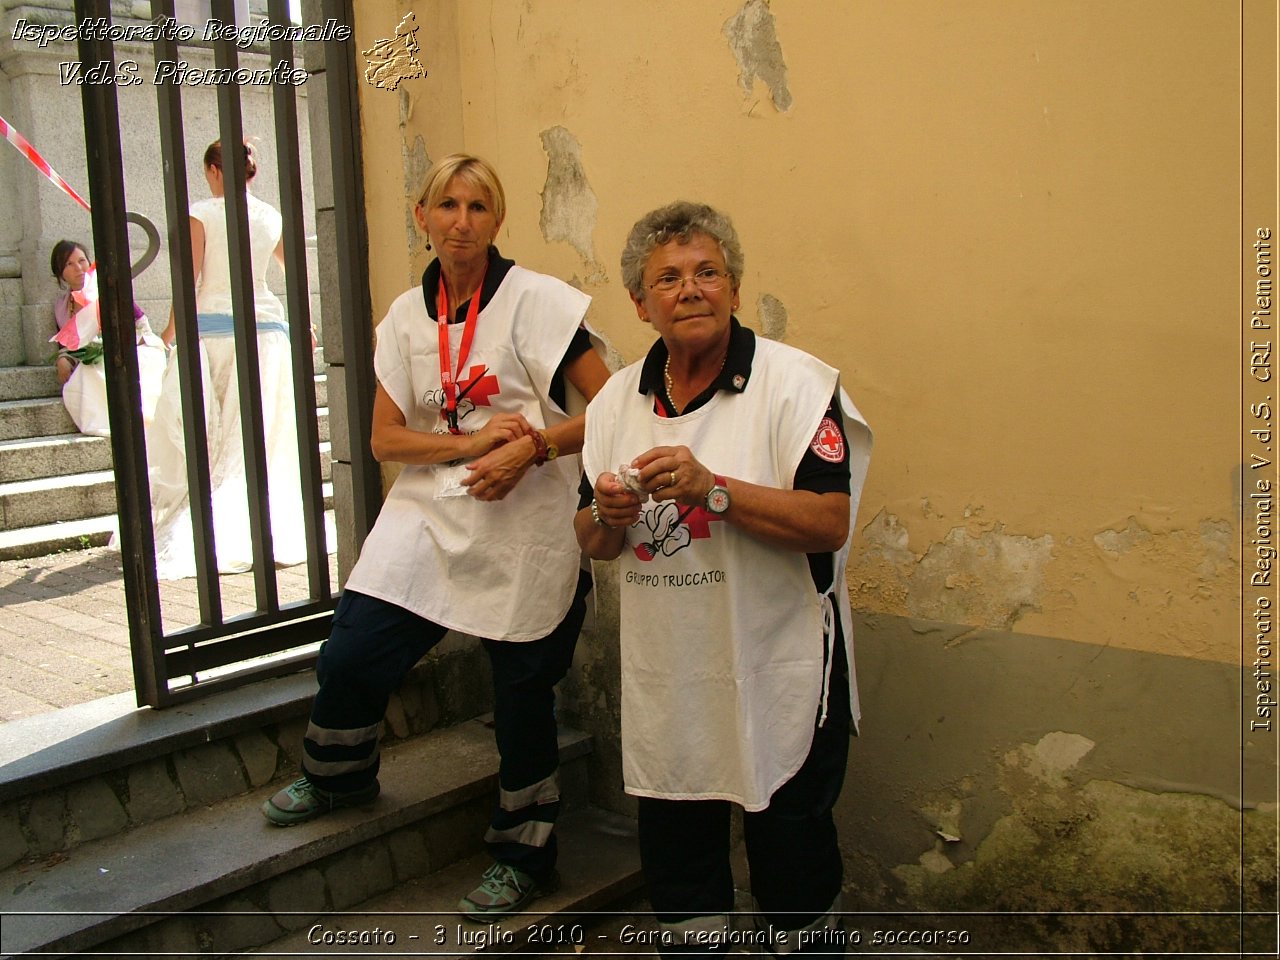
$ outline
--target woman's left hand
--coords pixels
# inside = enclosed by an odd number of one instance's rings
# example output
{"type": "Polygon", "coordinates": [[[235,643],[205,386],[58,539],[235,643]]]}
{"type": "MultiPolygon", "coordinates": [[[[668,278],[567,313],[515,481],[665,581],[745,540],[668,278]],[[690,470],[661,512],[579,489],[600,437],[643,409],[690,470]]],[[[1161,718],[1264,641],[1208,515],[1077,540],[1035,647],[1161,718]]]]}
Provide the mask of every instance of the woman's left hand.
{"type": "Polygon", "coordinates": [[[640,480],[655,501],[674,500],[684,505],[694,507],[704,505],[707,494],[715,484],[715,475],[698,461],[686,446],[653,448],[632,460],[632,466],[641,471],[640,480]]]}
{"type": "Polygon", "coordinates": [[[533,464],[535,453],[533,440],[527,436],[500,445],[467,466],[470,474],[460,482],[468,489],[468,494],[476,499],[483,501],[501,500],[512,491],[533,464]]]}

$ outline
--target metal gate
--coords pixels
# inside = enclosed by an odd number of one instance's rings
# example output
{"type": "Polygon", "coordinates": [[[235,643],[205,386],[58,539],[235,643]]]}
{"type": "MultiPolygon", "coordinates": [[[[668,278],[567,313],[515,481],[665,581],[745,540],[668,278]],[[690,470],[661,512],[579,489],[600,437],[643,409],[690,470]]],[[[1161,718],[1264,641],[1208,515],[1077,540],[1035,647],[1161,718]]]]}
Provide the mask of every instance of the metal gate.
{"type": "MultiPolygon", "coordinates": [[[[135,683],[139,705],[166,706],[254,680],[296,671],[314,662],[314,645],[327,635],[335,602],[329,575],[311,347],[305,336],[290,336],[307,558],[307,596],[282,603],[273,556],[257,345],[242,150],[223,153],[237,372],[253,551],[254,611],[227,616],[216,562],[199,350],[178,350],[188,483],[197,572],[199,623],[165,634],[162,622],[133,319],[120,122],[114,85],[82,84],[89,182],[98,274],[120,534],[135,683]]],[[[369,453],[369,428],[373,394],[367,252],[358,132],[353,30],[344,39],[326,41],[323,89],[309,95],[326,97],[328,130],[312,130],[314,163],[328,154],[333,186],[332,209],[317,201],[317,217],[327,218],[320,253],[326,272],[336,280],[336,303],[325,303],[329,324],[341,326],[345,408],[351,454],[350,477],[333,506],[357,550],[381,503],[379,472],[369,453]]],[[[177,78],[156,78],[174,311],[179,344],[198,342],[183,132],[182,89],[177,78]]],[[[285,245],[286,301],[291,330],[308,330],[310,314],[304,244],[296,95],[292,84],[274,83],[273,108],[285,245]]],[[[219,135],[223,143],[243,143],[240,87],[232,81],[218,84],[219,135]]],[[[116,76],[111,31],[81,30],[78,54],[86,66],[106,63],[105,75],[116,76]]],[[[75,0],[76,21],[111,22],[111,0],[75,0]]],[[[352,0],[322,0],[321,18],[353,28],[352,0]]],[[[236,71],[238,51],[235,39],[213,40],[215,68],[236,71]]],[[[290,40],[271,40],[270,60],[293,69],[295,54],[290,40]]],[[[178,45],[171,35],[154,41],[155,62],[179,60],[178,45]]],[[[212,15],[226,24],[236,23],[235,0],[212,0],[212,15]]],[[[174,0],[152,0],[152,16],[173,22],[174,0]]],[[[268,0],[272,23],[290,24],[285,0],[268,0]]]]}

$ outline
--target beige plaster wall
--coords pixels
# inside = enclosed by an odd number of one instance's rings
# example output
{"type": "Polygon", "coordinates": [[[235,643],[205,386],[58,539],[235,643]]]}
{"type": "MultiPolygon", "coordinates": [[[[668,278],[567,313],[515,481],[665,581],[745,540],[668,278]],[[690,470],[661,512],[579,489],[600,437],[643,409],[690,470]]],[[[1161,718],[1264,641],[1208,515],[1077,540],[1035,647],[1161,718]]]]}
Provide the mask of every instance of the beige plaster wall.
{"type": "Polygon", "coordinates": [[[428,160],[462,148],[491,158],[504,177],[510,211],[499,244],[526,265],[570,279],[595,297],[592,318],[627,361],[640,357],[654,336],[636,317],[618,281],[617,255],[627,228],[642,212],[679,196],[707,200],[734,216],[747,253],[742,320],[838,365],[877,437],[849,582],[861,609],[1211,660],[1236,660],[1237,504],[1234,500],[1237,332],[1231,314],[1236,259],[1238,23],[1231,4],[1078,1],[1067,4],[749,0],[608,4],[588,0],[367,2],[357,5],[359,46],[367,48],[413,10],[427,76],[387,92],[362,83],[375,317],[412,281],[425,256],[407,232],[406,202],[428,160]]]}
{"type": "MultiPolygon", "coordinates": [[[[1240,754],[1240,692],[1255,682],[1239,661],[1238,111],[1240,26],[1234,4],[1010,0],[707,0],[601,4],[593,0],[361,0],[358,31],[367,48],[413,10],[428,76],[391,93],[361,86],[367,151],[386,163],[368,180],[375,315],[413,280],[426,259],[418,240],[402,240],[406,205],[425,161],[462,148],[491,158],[504,176],[510,211],[499,244],[526,265],[569,279],[595,297],[591,318],[626,362],[640,358],[653,339],[619,285],[617,258],[626,230],[645,211],[679,196],[707,200],[734,215],[747,252],[742,320],[836,364],[877,435],[850,571],[865,729],[851,744],[850,775],[836,812],[846,864],[845,907],[860,910],[1008,910],[1021,925],[985,930],[979,949],[1202,950],[1235,945],[1240,930],[1212,919],[1058,921],[1062,911],[1263,909],[1274,900],[1275,760],[1271,730],[1251,735],[1240,754]]],[[[562,694],[566,721],[595,733],[592,785],[595,801],[622,811],[617,678],[617,584],[609,565],[597,565],[597,608],[562,694]]]]}

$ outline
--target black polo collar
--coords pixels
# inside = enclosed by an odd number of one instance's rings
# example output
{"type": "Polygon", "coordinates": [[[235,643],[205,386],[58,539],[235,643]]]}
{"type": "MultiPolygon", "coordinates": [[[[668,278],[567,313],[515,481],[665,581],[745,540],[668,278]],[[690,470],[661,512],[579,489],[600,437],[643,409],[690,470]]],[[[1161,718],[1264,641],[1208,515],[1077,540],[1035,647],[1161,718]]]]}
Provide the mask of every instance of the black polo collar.
{"type": "MultiPolygon", "coordinates": [[[[507,273],[515,265],[514,261],[502,257],[496,246],[490,246],[488,252],[488,265],[482,286],[480,308],[484,309],[496,293],[507,273]]],[[[425,269],[422,279],[422,290],[427,311],[433,321],[437,319],[436,297],[441,271],[440,261],[434,258],[425,269]]],[[[454,308],[454,323],[464,319],[469,300],[454,308]]]]}
{"type": "MultiPolygon", "coordinates": [[[[682,413],[688,413],[708,402],[715,393],[721,390],[737,393],[744,391],[750,378],[755,346],[755,333],[749,328],[742,326],[736,317],[731,317],[730,339],[725,363],[718,375],[703,393],[689,403],[682,413]]],[[[637,391],[643,395],[653,392],[657,397],[669,400],[666,392],[664,370],[668,355],[667,346],[659,338],[648,352],[642,369],[637,391]]]]}

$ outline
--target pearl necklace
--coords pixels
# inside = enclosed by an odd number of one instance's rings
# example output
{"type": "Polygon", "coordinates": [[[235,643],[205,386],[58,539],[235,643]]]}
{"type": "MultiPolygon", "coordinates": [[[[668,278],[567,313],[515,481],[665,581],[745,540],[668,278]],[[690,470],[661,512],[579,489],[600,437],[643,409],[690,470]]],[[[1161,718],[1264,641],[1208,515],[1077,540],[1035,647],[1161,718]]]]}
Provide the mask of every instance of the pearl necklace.
{"type": "MultiPolygon", "coordinates": [[[[674,390],[674,386],[673,379],[670,373],[670,354],[669,352],[664,365],[664,379],[668,397],[674,406],[675,403],[673,394],[674,390]]],[[[723,369],[727,361],[727,349],[723,356],[717,372],[717,376],[723,369]]]]}

